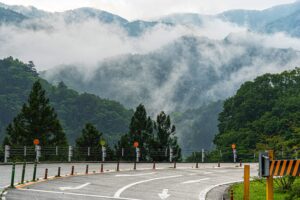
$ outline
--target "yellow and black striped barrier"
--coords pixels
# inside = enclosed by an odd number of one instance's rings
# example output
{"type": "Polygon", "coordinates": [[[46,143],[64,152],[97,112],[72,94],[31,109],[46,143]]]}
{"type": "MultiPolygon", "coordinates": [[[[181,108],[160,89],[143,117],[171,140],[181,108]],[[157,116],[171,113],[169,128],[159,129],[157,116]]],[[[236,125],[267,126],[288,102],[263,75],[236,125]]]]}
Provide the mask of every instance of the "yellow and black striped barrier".
{"type": "Polygon", "coordinates": [[[271,161],[270,162],[270,176],[300,176],[300,160],[273,160],[271,161]]]}
{"type": "Polygon", "coordinates": [[[260,152],[259,159],[259,176],[262,177],[266,177],[266,200],[274,200],[274,196],[273,177],[276,176],[300,176],[300,160],[274,160],[274,152],[275,151],[272,150],[265,152],[260,152]]]}

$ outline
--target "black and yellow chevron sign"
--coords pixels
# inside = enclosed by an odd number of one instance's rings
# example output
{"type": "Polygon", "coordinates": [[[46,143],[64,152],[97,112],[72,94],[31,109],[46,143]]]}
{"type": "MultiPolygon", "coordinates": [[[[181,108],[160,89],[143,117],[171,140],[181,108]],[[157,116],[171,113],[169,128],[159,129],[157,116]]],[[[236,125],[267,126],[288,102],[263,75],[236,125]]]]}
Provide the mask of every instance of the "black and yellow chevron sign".
{"type": "Polygon", "coordinates": [[[300,160],[273,160],[271,161],[270,162],[270,175],[273,176],[289,176],[287,175],[294,176],[300,176],[300,160]]]}

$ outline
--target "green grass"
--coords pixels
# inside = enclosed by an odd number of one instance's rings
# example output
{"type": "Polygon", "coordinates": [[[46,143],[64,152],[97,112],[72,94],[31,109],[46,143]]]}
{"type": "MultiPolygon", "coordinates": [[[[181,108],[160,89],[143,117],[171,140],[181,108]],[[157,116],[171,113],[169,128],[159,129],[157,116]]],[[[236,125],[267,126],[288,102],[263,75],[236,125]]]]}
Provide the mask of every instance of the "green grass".
{"type": "MultiPolygon", "coordinates": [[[[250,199],[253,200],[265,200],[266,198],[266,184],[265,180],[261,181],[257,180],[250,182],[250,199]]],[[[244,186],[244,184],[234,184],[232,187],[232,188],[234,192],[234,200],[243,200],[244,186]]],[[[276,186],[274,189],[274,200],[284,200],[288,195],[287,193],[283,193],[277,190],[276,186]]]]}

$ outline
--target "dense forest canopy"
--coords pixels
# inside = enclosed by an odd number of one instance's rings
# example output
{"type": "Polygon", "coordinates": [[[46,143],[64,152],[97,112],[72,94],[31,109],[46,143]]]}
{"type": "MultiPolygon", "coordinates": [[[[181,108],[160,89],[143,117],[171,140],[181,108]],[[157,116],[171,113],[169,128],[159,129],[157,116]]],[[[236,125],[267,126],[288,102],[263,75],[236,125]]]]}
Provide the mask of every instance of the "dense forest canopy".
{"type": "MultiPolygon", "coordinates": [[[[236,93],[236,95],[226,100],[224,104],[224,109],[219,116],[219,134],[215,137],[214,141],[218,149],[229,152],[231,144],[236,143],[239,154],[250,154],[258,150],[273,149],[282,152],[286,155],[292,156],[300,145],[300,67],[290,71],[286,71],[280,74],[266,74],[257,78],[253,81],[245,82],[236,93]]],[[[228,152],[227,156],[231,156],[228,152]]]]}
{"type": "Polygon", "coordinates": [[[85,123],[89,122],[93,124],[106,135],[107,139],[113,142],[117,141],[120,135],[128,131],[129,124],[133,111],[125,109],[121,104],[117,102],[99,98],[98,96],[86,93],[80,94],[74,90],[68,89],[66,85],[62,82],[55,86],[52,85],[43,79],[41,79],[35,69],[33,62],[26,64],[11,57],[0,60],[0,86],[0,140],[2,140],[7,126],[21,109],[23,104],[26,102],[33,84],[37,80],[39,79],[48,96],[52,105],[57,113],[68,138],[70,143],[74,143],[75,138],[79,136],[85,123]]]}

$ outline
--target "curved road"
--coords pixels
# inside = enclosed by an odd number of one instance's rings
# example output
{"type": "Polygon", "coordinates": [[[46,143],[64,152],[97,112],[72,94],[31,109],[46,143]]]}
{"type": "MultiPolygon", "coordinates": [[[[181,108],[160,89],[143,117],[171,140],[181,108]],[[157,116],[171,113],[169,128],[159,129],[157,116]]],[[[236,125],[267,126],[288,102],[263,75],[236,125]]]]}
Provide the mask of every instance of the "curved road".
{"type": "MultiPolygon", "coordinates": [[[[145,170],[115,172],[89,175],[68,177],[51,180],[27,186],[22,188],[9,190],[5,197],[8,200],[16,200],[20,199],[24,200],[41,199],[65,199],[80,200],[84,199],[97,200],[117,199],[132,200],[162,200],[166,199],[171,200],[204,200],[207,192],[215,186],[221,184],[243,180],[243,168],[235,167],[232,163],[217,169],[214,165],[208,164],[199,165],[199,170],[186,165],[176,169],[166,168],[159,170],[143,169],[145,170]]],[[[251,176],[257,175],[257,169],[256,165],[251,165],[251,176]]]]}

